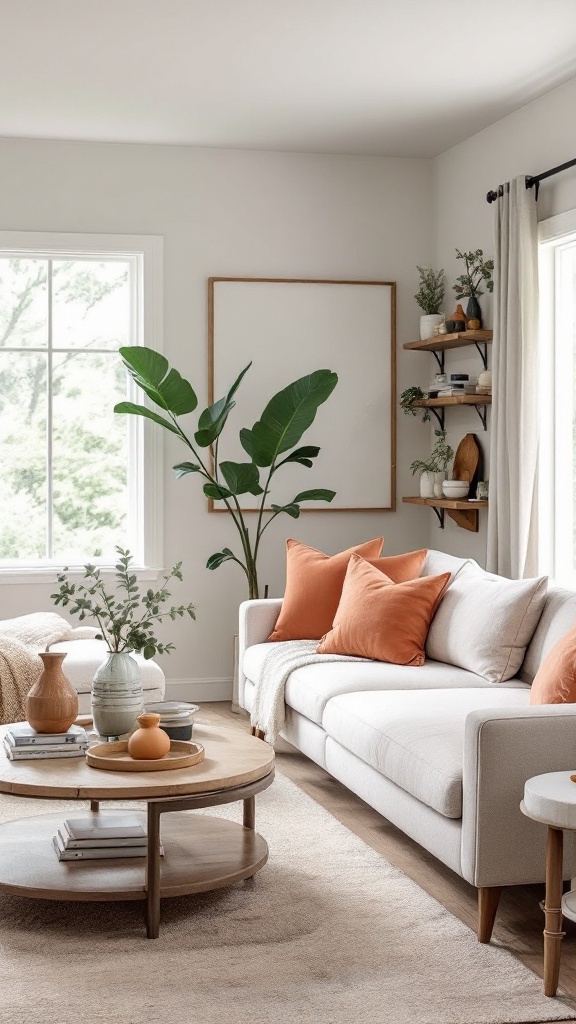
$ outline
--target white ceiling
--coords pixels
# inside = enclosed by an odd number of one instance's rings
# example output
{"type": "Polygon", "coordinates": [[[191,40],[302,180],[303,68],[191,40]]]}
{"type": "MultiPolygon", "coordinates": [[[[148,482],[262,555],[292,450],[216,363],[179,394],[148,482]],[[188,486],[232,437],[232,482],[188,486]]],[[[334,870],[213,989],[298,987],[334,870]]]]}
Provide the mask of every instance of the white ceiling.
{"type": "Polygon", "coordinates": [[[576,75],[576,0],[297,0],[0,0],[0,136],[149,143],[398,156],[432,157],[576,75]]]}

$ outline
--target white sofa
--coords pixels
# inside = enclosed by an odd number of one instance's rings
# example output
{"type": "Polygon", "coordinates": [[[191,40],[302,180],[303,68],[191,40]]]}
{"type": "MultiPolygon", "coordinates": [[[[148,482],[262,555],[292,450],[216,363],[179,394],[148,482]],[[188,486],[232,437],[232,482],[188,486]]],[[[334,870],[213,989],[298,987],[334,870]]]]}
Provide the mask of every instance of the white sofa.
{"type": "MultiPolygon", "coordinates": [[[[531,682],[541,661],[558,639],[576,624],[576,593],[549,588],[544,607],[520,669],[513,678],[495,685],[474,672],[430,659],[421,668],[372,662],[333,662],[309,665],[292,671],[285,687],[286,721],[281,735],[455,872],[479,889],[478,939],[489,942],[502,886],[544,881],[546,828],[524,817],[518,808],[527,778],[549,771],[576,770],[576,705],[528,706],[531,682]]],[[[245,601],[240,610],[239,643],[239,703],[249,712],[264,658],[271,647],[266,641],[274,626],[282,604],[280,599],[245,601]]],[[[565,848],[565,879],[576,873],[576,850],[572,834],[567,834],[565,848]]],[[[431,551],[435,572],[469,562],[431,551]]]]}

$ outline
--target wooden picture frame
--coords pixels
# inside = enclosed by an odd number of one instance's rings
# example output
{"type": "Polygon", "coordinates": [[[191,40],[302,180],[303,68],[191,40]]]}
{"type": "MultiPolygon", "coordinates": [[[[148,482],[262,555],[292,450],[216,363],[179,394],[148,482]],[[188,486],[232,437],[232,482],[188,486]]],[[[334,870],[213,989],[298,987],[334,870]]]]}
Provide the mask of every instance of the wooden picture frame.
{"type": "MultiPolygon", "coordinates": [[[[208,387],[210,404],[225,394],[243,367],[253,361],[235,397],[237,404],[226,426],[219,456],[238,461],[247,461],[237,435],[241,427],[252,427],[273,394],[305,374],[324,367],[339,373],[338,385],[302,439],[302,444],[316,444],[322,448],[312,470],[296,465],[286,466],[274,481],[271,500],[278,505],[290,500],[297,492],[314,486],[336,490],[334,502],[302,504],[302,512],[395,511],[396,503],[396,282],[328,279],[213,277],[208,279],[208,387]]],[[[256,511],[258,499],[242,495],[243,511],[256,511]]],[[[227,510],[211,501],[210,511],[219,512],[227,510]]]]}

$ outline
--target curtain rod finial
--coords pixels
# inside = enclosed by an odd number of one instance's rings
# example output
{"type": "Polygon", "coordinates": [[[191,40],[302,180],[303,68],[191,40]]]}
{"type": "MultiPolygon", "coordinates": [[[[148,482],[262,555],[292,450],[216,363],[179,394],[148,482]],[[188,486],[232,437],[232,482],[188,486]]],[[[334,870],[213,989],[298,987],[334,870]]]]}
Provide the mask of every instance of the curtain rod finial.
{"type": "Polygon", "coordinates": [[[498,199],[498,192],[493,190],[492,190],[487,193],[486,197],[486,201],[490,204],[494,202],[498,199]]]}

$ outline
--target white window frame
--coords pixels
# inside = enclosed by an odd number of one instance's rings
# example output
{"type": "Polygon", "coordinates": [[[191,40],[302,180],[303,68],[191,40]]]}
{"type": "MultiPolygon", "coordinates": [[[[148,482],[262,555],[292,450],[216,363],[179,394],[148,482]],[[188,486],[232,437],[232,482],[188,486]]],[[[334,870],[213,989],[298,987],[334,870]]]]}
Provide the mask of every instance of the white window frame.
{"type": "Polygon", "coordinates": [[[573,425],[572,418],[576,400],[573,390],[573,353],[570,346],[565,347],[560,359],[559,351],[567,331],[566,312],[559,297],[557,286],[562,251],[576,244],[576,209],[542,221],[539,225],[539,271],[540,317],[539,391],[542,396],[540,431],[538,549],[539,571],[550,575],[556,583],[576,589],[576,567],[572,568],[572,556],[567,566],[566,550],[573,551],[573,475],[565,471],[565,465],[572,466],[573,425]]]}
{"type": "MultiPolygon", "coordinates": [[[[137,343],[163,352],[163,240],[162,236],[0,231],[0,255],[7,253],[25,258],[34,255],[65,258],[125,256],[134,259],[138,268],[133,315],[137,343]]],[[[163,564],[163,440],[158,426],[140,417],[128,417],[129,448],[137,453],[137,465],[129,465],[128,470],[134,484],[136,478],[141,481],[137,503],[130,511],[140,546],[140,551],[133,551],[135,568],[141,579],[156,579],[163,564]]],[[[35,584],[54,580],[55,574],[61,566],[57,563],[43,564],[24,563],[0,568],[0,583],[35,584]]],[[[143,397],[134,385],[134,400],[143,403],[143,397]]],[[[82,565],[71,566],[71,572],[83,573],[82,565]]],[[[105,569],[111,567],[103,563],[98,563],[105,569]]]]}

